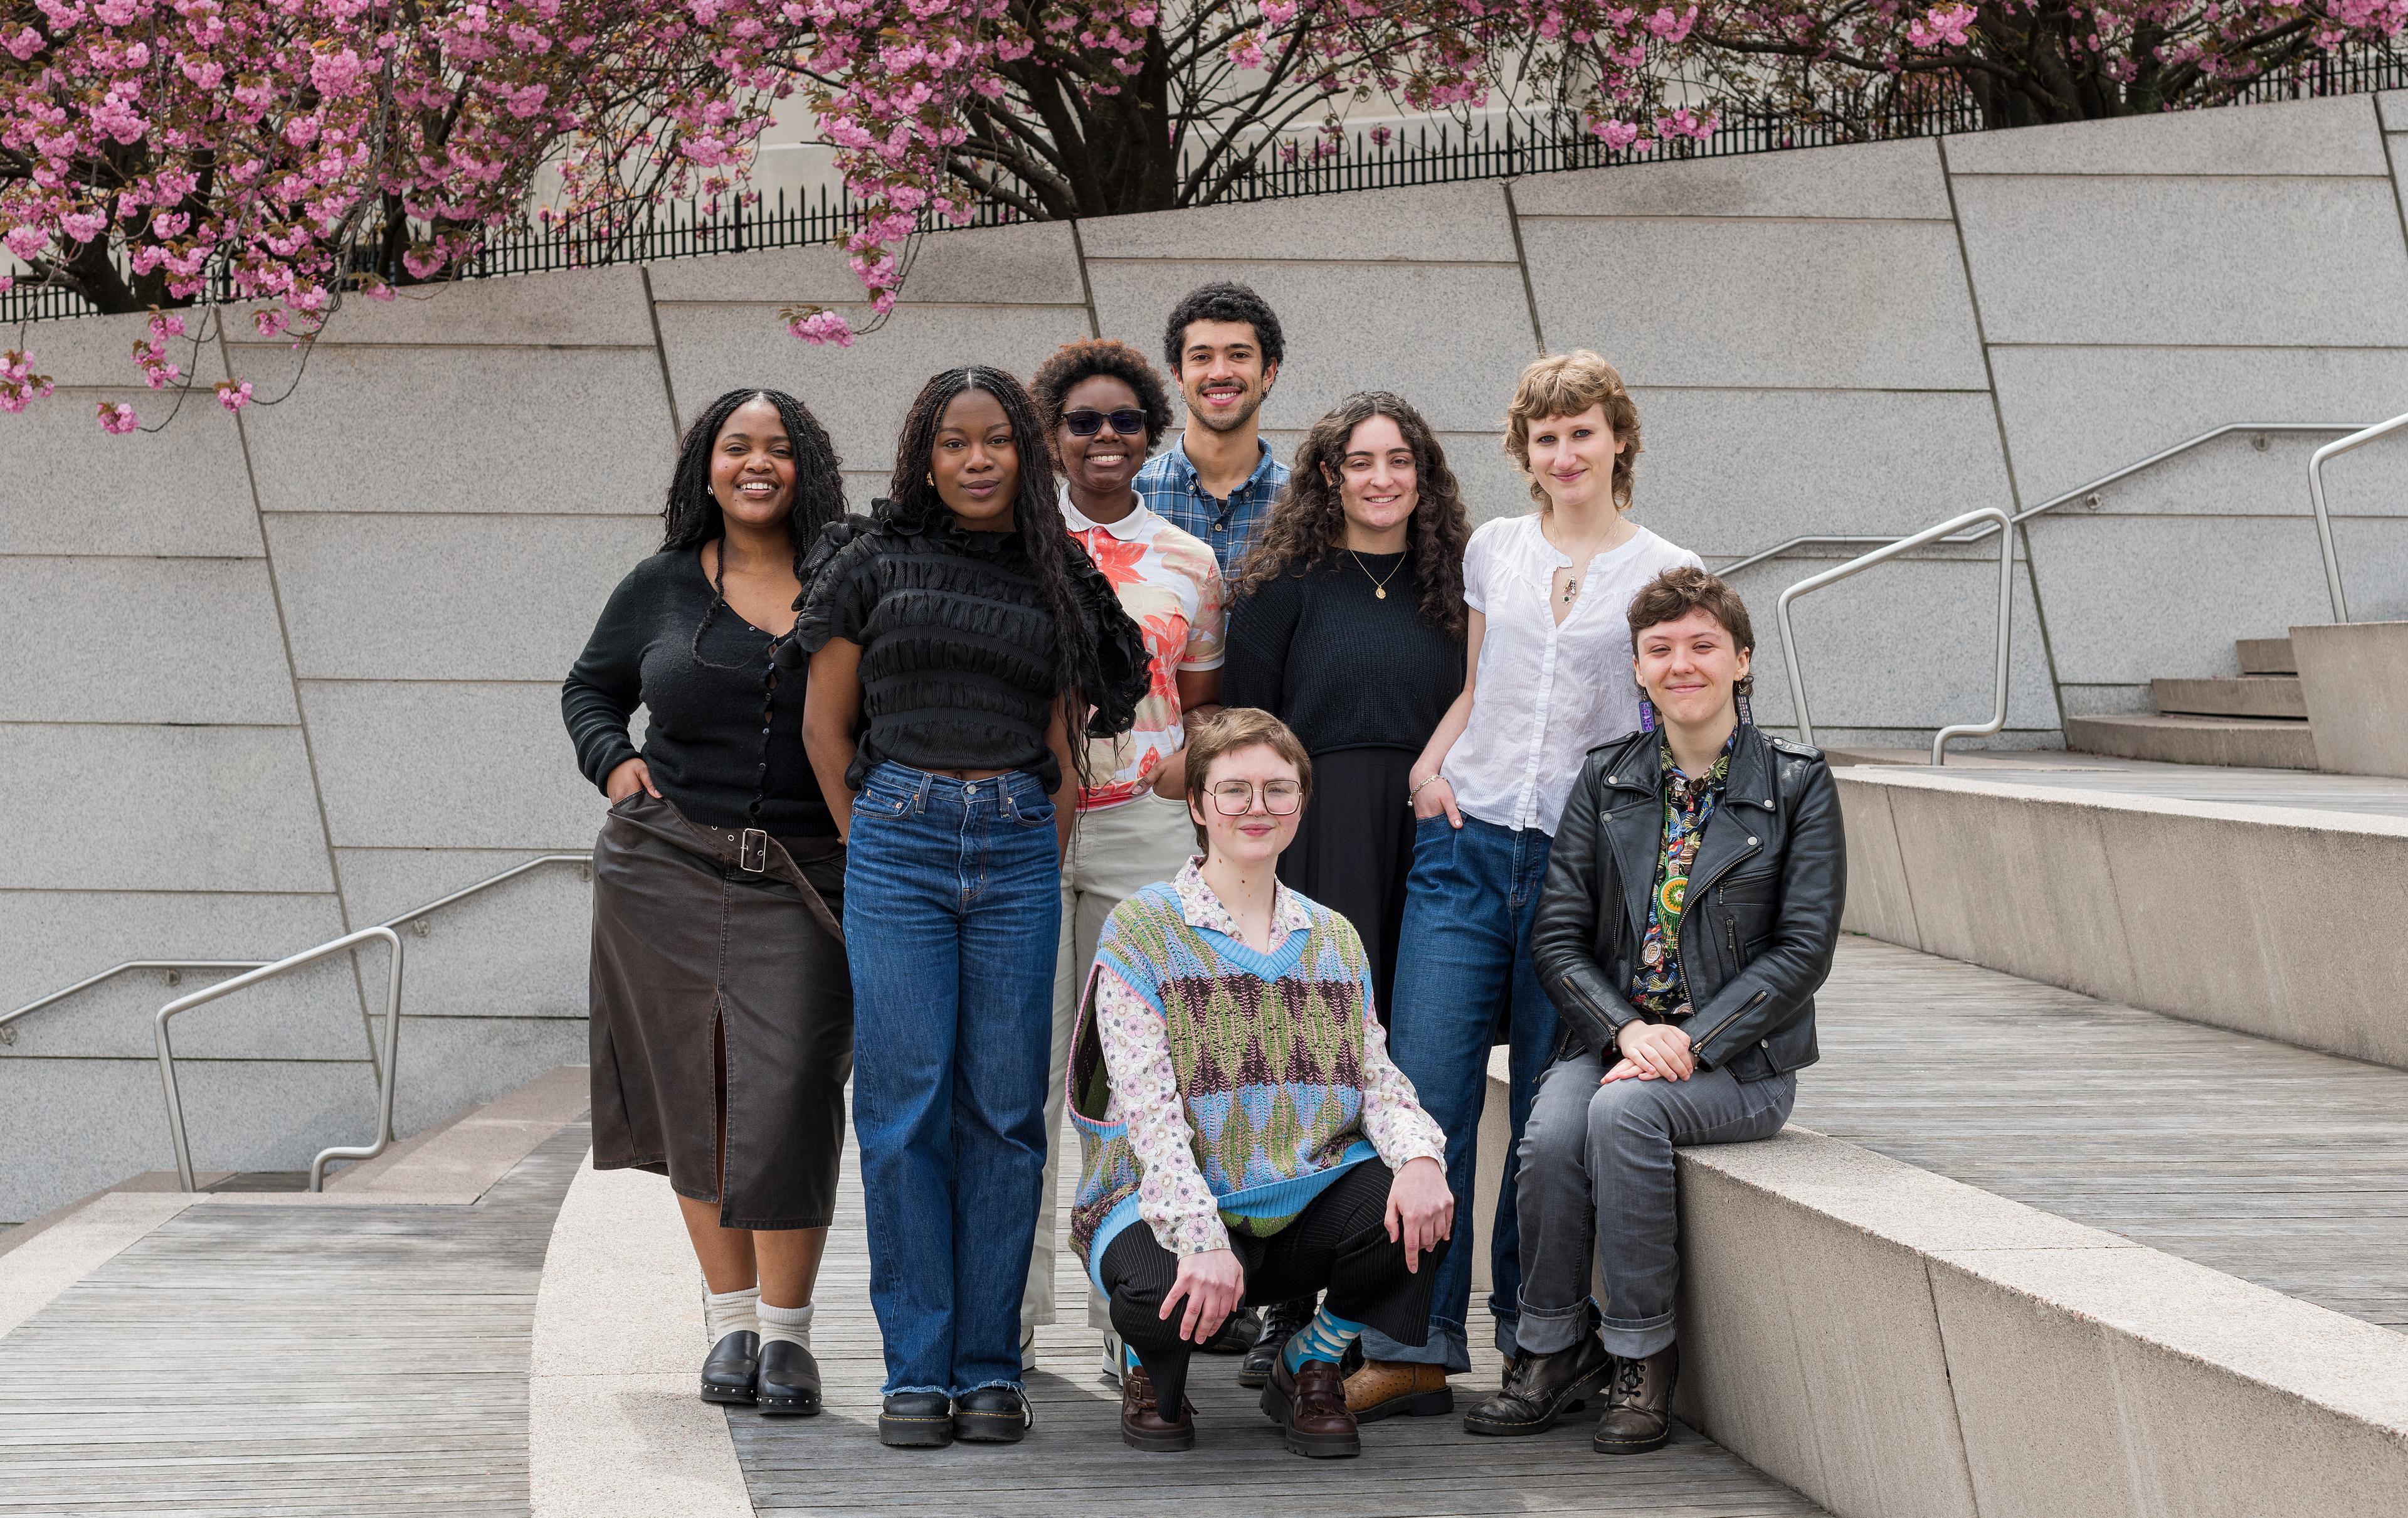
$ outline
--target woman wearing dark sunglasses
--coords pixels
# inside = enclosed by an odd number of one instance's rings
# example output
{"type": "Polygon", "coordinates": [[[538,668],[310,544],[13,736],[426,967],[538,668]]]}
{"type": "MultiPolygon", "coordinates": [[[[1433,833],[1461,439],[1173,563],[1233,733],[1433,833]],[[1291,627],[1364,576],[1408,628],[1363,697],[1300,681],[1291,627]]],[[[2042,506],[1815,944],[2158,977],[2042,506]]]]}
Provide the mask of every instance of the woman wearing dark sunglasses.
{"type": "MultiPolygon", "coordinates": [[[[1064,855],[1047,1120],[1049,1153],[1046,1185],[1022,1314],[1024,1337],[1056,1319],[1054,1281],[1057,1247],[1054,1208],[1064,1087],[1077,998],[1107,918],[1121,902],[1145,886],[1176,876],[1192,853],[1193,837],[1183,801],[1187,728],[1219,707],[1226,595],[1212,549],[1141,503],[1134,477],[1172,420],[1166,388],[1152,365],[1133,347],[1109,339],[1067,344],[1037,369],[1030,388],[1059,470],[1059,504],[1066,527],[1104,574],[1145,640],[1152,680],[1130,731],[1089,745],[1089,782],[1079,790],[1076,819],[1064,855]]],[[[1252,1314],[1242,1314],[1219,1348],[1238,1353],[1252,1342],[1252,1314]]],[[[1110,1335],[1110,1320],[1100,1302],[1090,1300],[1089,1323],[1110,1335]]]]}

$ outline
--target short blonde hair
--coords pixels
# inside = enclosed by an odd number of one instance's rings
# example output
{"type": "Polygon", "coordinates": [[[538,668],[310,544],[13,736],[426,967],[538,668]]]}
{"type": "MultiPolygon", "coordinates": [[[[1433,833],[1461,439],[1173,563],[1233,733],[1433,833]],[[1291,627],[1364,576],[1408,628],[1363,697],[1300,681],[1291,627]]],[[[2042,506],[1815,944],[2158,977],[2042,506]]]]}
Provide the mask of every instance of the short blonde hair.
{"type": "Polygon", "coordinates": [[[1503,447],[1526,478],[1531,497],[1543,509],[1552,502],[1530,469],[1528,443],[1531,424],[1546,418],[1579,416],[1594,406],[1601,406],[1613,438],[1624,445],[1612,467],[1612,494],[1616,509],[1627,512],[1631,506],[1636,456],[1642,451],[1639,412],[1617,369],[1594,351],[1579,349],[1541,358],[1525,368],[1509,408],[1503,447]]]}
{"type": "Polygon", "coordinates": [[[1268,711],[1248,707],[1227,707],[1198,723],[1188,737],[1185,773],[1188,801],[1199,847],[1209,852],[1209,830],[1205,823],[1196,819],[1212,764],[1225,755],[1254,746],[1268,746],[1297,769],[1303,800],[1309,802],[1312,782],[1311,759],[1302,743],[1286,724],[1268,711]]]}

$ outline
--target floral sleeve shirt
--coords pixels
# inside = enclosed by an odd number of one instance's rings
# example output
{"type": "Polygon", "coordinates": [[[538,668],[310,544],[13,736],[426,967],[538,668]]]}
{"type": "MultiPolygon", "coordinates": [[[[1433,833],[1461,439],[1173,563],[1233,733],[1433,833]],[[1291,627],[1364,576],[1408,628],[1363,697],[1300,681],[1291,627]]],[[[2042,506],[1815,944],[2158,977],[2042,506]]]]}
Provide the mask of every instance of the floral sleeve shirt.
{"type": "MultiPolygon", "coordinates": [[[[1121,976],[1106,967],[1097,971],[1096,1000],[1098,1035],[1113,1092],[1105,1120],[1125,1122],[1140,1171],[1139,1212],[1163,1248],[1178,1257],[1229,1247],[1216,1198],[1194,1159],[1194,1137],[1178,1093],[1168,1032],[1161,1016],[1121,976]]],[[[1362,1128],[1382,1159],[1394,1171],[1415,1158],[1445,1159],[1443,1131],[1419,1106],[1412,1084],[1393,1063],[1367,992],[1362,1128]]],[[[1238,937],[1235,920],[1200,875],[1196,859],[1173,880],[1188,924],[1238,937]]],[[[1312,913],[1308,903],[1281,884],[1276,889],[1268,951],[1276,952],[1289,933],[1310,930],[1312,913]]]]}
{"type": "Polygon", "coordinates": [[[1659,744],[1659,767],[1663,779],[1663,830],[1650,899],[1648,924],[1627,993],[1632,1006],[1656,1019],[1679,1021],[1693,1012],[1680,961],[1679,929],[1684,914],[1690,868],[1702,840],[1703,831],[1724,796],[1737,729],[1706,775],[1691,779],[1677,768],[1668,744],[1659,744]]]}

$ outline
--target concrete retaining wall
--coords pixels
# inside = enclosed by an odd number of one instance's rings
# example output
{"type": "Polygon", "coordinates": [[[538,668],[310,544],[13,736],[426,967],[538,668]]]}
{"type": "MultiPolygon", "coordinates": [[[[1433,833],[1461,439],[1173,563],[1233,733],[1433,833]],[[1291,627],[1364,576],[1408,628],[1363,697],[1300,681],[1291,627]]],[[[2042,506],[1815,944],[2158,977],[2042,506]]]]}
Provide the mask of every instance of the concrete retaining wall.
{"type": "Polygon", "coordinates": [[[1722,1444],[1845,1518],[2246,1518],[2311,1512],[2368,1518],[2408,1511],[2408,1338],[1795,1127],[1766,1143],[1683,1150],[1679,1160],[1684,1239],[1682,1416],[1722,1444]]]}
{"type": "MultiPolygon", "coordinates": [[[[2370,420],[2408,398],[2408,265],[2394,170],[2408,97],[2396,94],[966,233],[930,238],[892,322],[849,351],[808,350],[781,334],[778,306],[858,294],[839,252],[807,250],[475,282],[345,311],[288,401],[229,417],[199,397],[162,437],[103,438],[93,403],[130,399],[155,421],[163,398],[126,388],[133,318],[40,325],[28,341],[59,394],[0,428],[0,723],[16,768],[0,813],[0,1008],[130,957],[272,958],[432,898],[528,855],[589,843],[601,804],[572,769],[553,691],[609,586],[650,545],[677,424],[727,385],[776,383],[804,396],[835,435],[859,505],[881,488],[901,408],[928,371],[972,356],[1025,371],[1062,340],[1105,332],[1154,348],[1174,296],[1209,277],[1251,280],[1283,313],[1290,355],[1265,417],[1283,451],[1340,395],[1368,383],[1400,389],[1431,417],[1483,518],[1527,504],[1496,446],[1512,378],[1532,354],[1585,343],[1620,362],[1647,417],[1639,517],[1713,558],[1734,558],[1800,532],[1905,532],[1975,504],[2027,505],[2208,426],[2242,418],[2370,420]]],[[[2025,534],[2008,745],[2054,744],[2065,711],[2140,707],[2149,676],[2231,673],[2231,642],[2315,616],[2323,593],[2296,442],[2235,440],[2025,534]]],[[[583,889],[564,873],[514,883],[415,940],[404,1127],[500,1092],[582,1049],[583,889]]],[[[1991,657],[1985,563],[1944,556],[1889,567],[1801,603],[1798,622],[1827,742],[1909,747],[1985,706],[1991,657]]],[[[204,1168],[288,1167],[365,1128],[371,1106],[359,987],[344,966],[187,1019],[195,1154],[204,1168]]],[[[168,994],[159,984],[121,985],[29,1020],[0,1069],[0,1220],[21,1218],[165,1160],[142,1021],[168,994]]],[[[2408,616],[2408,447],[2382,446],[2333,471],[2339,545],[2363,616],[2408,616]]],[[[238,340],[198,355],[203,382],[236,371],[274,398],[296,359],[279,345],[238,340]]],[[[1828,561],[1785,559],[1741,576],[1757,607],[1828,561]]],[[[1757,702],[1770,726],[1789,718],[1780,680],[1757,702]]]]}
{"type": "Polygon", "coordinates": [[[2408,777],[2408,621],[2294,627],[2289,632],[2321,769],[2335,773],[2408,777]]]}
{"type": "Polygon", "coordinates": [[[1848,838],[1850,890],[1843,924],[1852,931],[2124,1004],[2350,1057],[2408,1068],[2408,1018],[2401,1017],[2399,989],[2408,977],[2408,819],[1960,781],[1942,773],[1860,768],[1837,772],[1848,838]]]}

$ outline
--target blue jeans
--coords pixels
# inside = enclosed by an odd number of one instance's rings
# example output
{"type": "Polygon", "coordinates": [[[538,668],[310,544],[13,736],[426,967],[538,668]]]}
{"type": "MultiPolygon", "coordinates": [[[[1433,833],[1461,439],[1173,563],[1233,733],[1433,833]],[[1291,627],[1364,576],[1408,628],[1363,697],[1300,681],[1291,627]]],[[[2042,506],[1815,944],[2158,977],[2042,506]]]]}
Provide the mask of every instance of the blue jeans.
{"type": "MultiPolygon", "coordinates": [[[[1488,1052],[1495,1041],[1510,1044],[1510,1140],[1491,1239],[1491,1311],[1499,1352],[1512,1354],[1522,1291],[1515,1163],[1536,1083],[1551,1054],[1558,1025],[1555,1008],[1541,989],[1531,961],[1529,938],[1552,839],[1538,829],[1512,830],[1466,816],[1459,831],[1441,815],[1419,822],[1402,922],[1388,1038],[1392,1060],[1412,1082],[1421,1105],[1444,1129],[1457,1238],[1467,1238],[1472,1227],[1477,1131],[1486,1091],[1488,1052]]],[[[1413,1348],[1372,1331],[1362,1341],[1369,1359],[1442,1364],[1453,1373],[1470,1370],[1466,1326],[1469,1300],[1471,1250],[1456,1247],[1437,1266],[1428,1343],[1413,1348]]]]}
{"type": "Polygon", "coordinates": [[[853,1106],[866,1201],[871,1299],[885,1347],[885,1392],[962,1392],[1021,1382],[1019,1314],[1047,1147],[1043,1122],[1059,902],[1059,856],[1052,801],[1025,772],[968,783],[885,762],[868,774],[853,809],[843,911],[856,1019],[853,1106]]]}

